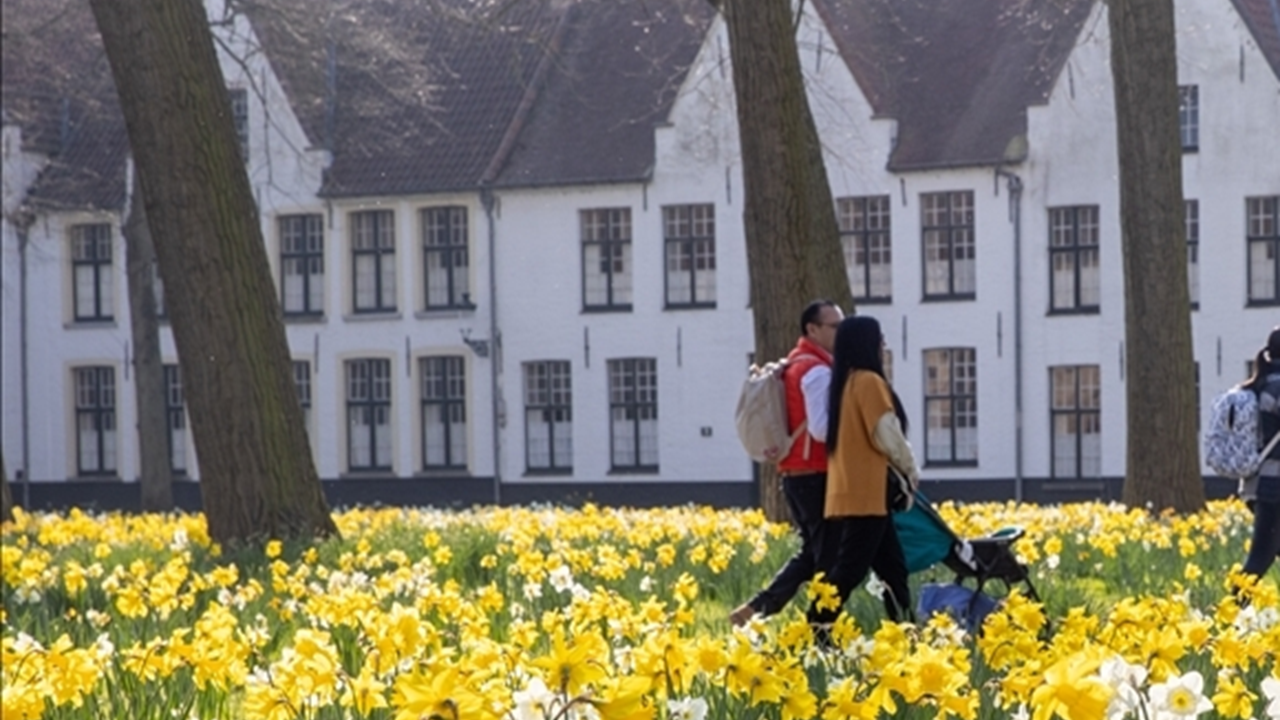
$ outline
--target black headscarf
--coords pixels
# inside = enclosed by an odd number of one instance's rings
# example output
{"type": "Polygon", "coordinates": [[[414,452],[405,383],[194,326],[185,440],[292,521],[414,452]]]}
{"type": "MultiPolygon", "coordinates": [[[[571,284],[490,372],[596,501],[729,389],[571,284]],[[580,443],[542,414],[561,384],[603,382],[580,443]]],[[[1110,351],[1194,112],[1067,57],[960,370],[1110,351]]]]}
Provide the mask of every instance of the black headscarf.
{"type": "MultiPolygon", "coordinates": [[[[829,391],[828,420],[826,447],[829,454],[835,450],[839,431],[839,421],[844,388],[855,370],[866,370],[874,372],[885,380],[882,357],[882,333],[878,321],[868,316],[857,315],[845,318],[838,327],[835,340],[831,387],[829,391]]],[[[890,391],[894,409],[904,434],[908,426],[908,420],[903,405],[891,386],[890,391]]]]}

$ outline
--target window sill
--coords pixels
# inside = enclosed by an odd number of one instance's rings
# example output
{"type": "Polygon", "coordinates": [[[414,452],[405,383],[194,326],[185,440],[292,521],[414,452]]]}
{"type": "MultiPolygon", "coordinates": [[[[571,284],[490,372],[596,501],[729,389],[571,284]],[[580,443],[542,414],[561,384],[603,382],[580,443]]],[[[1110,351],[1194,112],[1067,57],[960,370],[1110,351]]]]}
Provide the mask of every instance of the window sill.
{"type": "Polygon", "coordinates": [[[631,313],[634,307],[630,304],[620,305],[610,305],[584,306],[581,313],[588,314],[613,313],[631,313]]]}
{"type": "Polygon", "coordinates": [[[414,313],[414,318],[419,320],[426,319],[437,319],[460,318],[467,317],[473,315],[477,309],[476,305],[448,306],[432,307],[419,310],[414,313]]]}
{"type": "Polygon", "coordinates": [[[573,467],[568,468],[528,469],[523,473],[523,477],[565,477],[572,476],[573,472],[573,467]]]}
{"type": "Polygon", "coordinates": [[[1062,316],[1085,315],[1096,315],[1100,314],[1100,306],[1087,306],[1089,307],[1048,309],[1047,316],[1062,316]]]}
{"type": "Polygon", "coordinates": [[[390,311],[364,312],[356,312],[344,315],[342,319],[346,322],[368,322],[377,321],[398,320],[402,319],[402,313],[398,311],[394,310],[390,311]]]}
{"type": "Polygon", "coordinates": [[[709,303],[694,303],[668,304],[663,307],[665,311],[711,310],[717,309],[716,303],[713,302],[709,303]]]}
{"type": "Polygon", "coordinates": [[[123,482],[123,479],[114,471],[103,473],[79,473],[71,479],[78,481],[98,482],[107,483],[116,483],[123,482]]]}
{"type": "Polygon", "coordinates": [[[116,329],[117,324],[114,318],[110,319],[96,320],[74,320],[64,324],[64,329],[69,330],[116,329]]]}
{"type": "Polygon", "coordinates": [[[323,313],[287,313],[282,316],[286,324],[323,324],[327,322],[327,316],[323,313]]]}
{"type": "Polygon", "coordinates": [[[436,467],[420,469],[414,473],[414,478],[450,478],[473,477],[466,465],[457,467],[436,467]]]}
{"type": "Polygon", "coordinates": [[[1182,146],[1181,150],[1183,154],[1197,154],[1199,149],[1197,145],[1192,145],[1190,146],[1182,146]]]}
{"type": "Polygon", "coordinates": [[[935,303],[961,301],[976,301],[976,293],[970,293],[968,294],[936,295],[927,295],[922,297],[921,303],[935,303]]]}
{"type": "Polygon", "coordinates": [[[1280,297],[1273,299],[1248,299],[1246,303],[1246,308],[1272,307],[1280,305],[1280,297]]]}
{"type": "Polygon", "coordinates": [[[638,475],[654,475],[659,474],[659,466],[637,466],[639,467],[611,468],[606,475],[613,476],[638,475]]]}
{"type": "Polygon", "coordinates": [[[855,304],[862,305],[888,305],[892,304],[892,297],[853,297],[855,304]]]}
{"type": "Polygon", "coordinates": [[[923,466],[924,469],[970,468],[976,468],[979,464],[977,460],[969,461],[962,461],[926,460],[923,466]]]}
{"type": "Polygon", "coordinates": [[[386,479],[393,479],[397,477],[391,468],[363,469],[348,470],[346,473],[339,473],[338,479],[343,480],[386,479]]]}

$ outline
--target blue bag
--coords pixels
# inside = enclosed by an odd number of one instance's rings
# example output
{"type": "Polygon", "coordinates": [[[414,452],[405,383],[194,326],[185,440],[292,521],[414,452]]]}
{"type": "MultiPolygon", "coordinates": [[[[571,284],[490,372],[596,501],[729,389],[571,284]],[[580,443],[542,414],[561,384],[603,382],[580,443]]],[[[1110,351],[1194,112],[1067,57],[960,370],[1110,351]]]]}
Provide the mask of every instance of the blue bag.
{"type": "Polygon", "coordinates": [[[943,612],[949,614],[969,632],[973,633],[980,629],[984,620],[997,606],[997,601],[990,596],[957,583],[938,584],[929,583],[921,586],[920,597],[917,607],[917,616],[923,621],[936,613],[943,612]]]}

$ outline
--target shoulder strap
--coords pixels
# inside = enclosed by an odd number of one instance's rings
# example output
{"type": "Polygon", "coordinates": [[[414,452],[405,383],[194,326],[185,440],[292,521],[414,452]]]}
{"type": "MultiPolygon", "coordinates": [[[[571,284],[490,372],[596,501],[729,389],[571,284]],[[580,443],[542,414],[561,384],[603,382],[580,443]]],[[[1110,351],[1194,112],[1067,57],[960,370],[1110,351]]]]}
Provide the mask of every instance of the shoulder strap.
{"type": "Polygon", "coordinates": [[[1259,457],[1264,461],[1266,460],[1272,451],[1280,441],[1280,431],[1277,431],[1266,445],[1261,451],[1259,457]]]}

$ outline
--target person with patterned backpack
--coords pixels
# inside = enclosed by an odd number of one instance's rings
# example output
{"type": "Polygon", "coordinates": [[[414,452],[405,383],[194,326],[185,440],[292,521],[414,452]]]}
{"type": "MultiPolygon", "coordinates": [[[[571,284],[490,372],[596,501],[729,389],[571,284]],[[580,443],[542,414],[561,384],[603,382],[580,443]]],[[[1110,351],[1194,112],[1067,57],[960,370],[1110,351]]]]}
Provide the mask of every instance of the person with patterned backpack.
{"type": "Polygon", "coordinates": [[[1262,447],[1259,467],[1256,472],[1256,491],[1251,504],[1254,514],[1254,521],[1251,545],[1243,567],[1243,573],[1259,578],[1267,573],[1280,553],[1280,442],[1275,441],[1280,435],[1280,325],[1270,332],[1266,345],[1256,354],[1253,375],[1240,387],[1257,395],[1257,422],[1259,434],[1255,447],[1262,447]],[[1265,443],[1261,442],[1262,437],[1269,440],[1265,443]]]}

